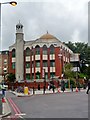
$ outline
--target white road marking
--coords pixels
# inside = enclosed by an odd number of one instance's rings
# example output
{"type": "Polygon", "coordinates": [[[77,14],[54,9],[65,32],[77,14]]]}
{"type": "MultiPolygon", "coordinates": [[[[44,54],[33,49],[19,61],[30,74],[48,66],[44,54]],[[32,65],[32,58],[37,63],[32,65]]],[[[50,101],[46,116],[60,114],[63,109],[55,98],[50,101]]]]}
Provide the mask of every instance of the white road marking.
{"type": "Polygon", "coordinates": [[[27,114],[24,113],[20,113],[22,114],[14,114],[17,116],[22,116],[27,114]]]}

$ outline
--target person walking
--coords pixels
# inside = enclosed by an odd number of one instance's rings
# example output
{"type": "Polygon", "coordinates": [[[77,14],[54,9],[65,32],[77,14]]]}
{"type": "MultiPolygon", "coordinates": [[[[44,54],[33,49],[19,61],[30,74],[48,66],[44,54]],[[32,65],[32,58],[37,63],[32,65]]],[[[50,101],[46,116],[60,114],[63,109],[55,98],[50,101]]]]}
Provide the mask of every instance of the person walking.
{"type": "Polygon", "coordinates": [[[63,80],[61,80],[61,91],[65,92],[63,91],[65,91],[65,81],[63,80]]]}
{"type": "Polygon", "coordinates": [[[89,78],[88,84],[88,88],[86,93],[88,94],[90,89],[90,80],[89,78]]]}
{"type": "Polygon", "coordinates": [[[72,93],[73,91],[73,84],[71,84],[70,86],[72,93]]]}

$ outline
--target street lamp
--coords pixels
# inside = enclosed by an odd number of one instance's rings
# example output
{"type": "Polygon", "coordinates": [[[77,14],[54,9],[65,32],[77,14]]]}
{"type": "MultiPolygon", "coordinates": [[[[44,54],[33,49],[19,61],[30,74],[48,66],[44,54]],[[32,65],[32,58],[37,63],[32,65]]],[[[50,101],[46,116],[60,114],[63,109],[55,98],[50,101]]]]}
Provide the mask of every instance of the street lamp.
{"type": "MultiPolygon", "coordinates": [[[[1,47],[0,45],[0,51],[2,51],[2,45],[1,32],[1,5],[5,4],[9,4],[13,6],[16,6],[17,4],[17,2],[13,1],[9,2],[0,3],[0,43],[1,47]]],[[[2,69],[2,66],[1,67],[2,69]]]]}
{"type": "Polygon", "coordinates": [[[1,4],[9,4],[13,6],[16,6],[17,4],[17,2],[15,1],[10,1],[12,2],[8,2],[0,3],[1,4]]]}
{"type": "Polygon", "coordinates": [[[12,2],[8,2],[0,3],[0,39],[1,37],[1,5],[4,4],[9,4],[13,6],[16,6],[17,4],[17,2],[15,1],[10,1],[12,2]]]}
{"type": "Polygon", "coordinates": [[[60,77],[62,77],[62,71],[61,73],[62,66],[61,68],[62,64],[62,54],[60,54],[62,53],[58,54],[58,56],[60,60],[60,77]]]}
{"type": "MultiPolygon", "coordinates": [[[[16,6],[17,4],[17,2],[13,1],[9,2],[0,3],[0,46],[1,44],[0,48],[1,50],[0,51],[2,51],[2,46],[1,33],[1,5],[4,4],[9,4],[13,6],[16,6]]],[[[0,115],[1,115],[3,111],[1,109],[0,111],[0,115]]],[[[4,99],[2,95],[2,100],[4,100],[4,99]]],[[[2,65],[1,63],[1,67],[2,69],[2,65]]],[[[1,94],[3,95],[3,93],[1,94]]],[[[1,103],[1,99],[0,101],[1,103]]],[[[2,61],[2,60],[1,59],[1,61],[2,61]]],[[[1,72],[1,74],[2,74],[2,73],[1,72]]],[[[2,107],[2,104],[1,105],[2,107]]]]}

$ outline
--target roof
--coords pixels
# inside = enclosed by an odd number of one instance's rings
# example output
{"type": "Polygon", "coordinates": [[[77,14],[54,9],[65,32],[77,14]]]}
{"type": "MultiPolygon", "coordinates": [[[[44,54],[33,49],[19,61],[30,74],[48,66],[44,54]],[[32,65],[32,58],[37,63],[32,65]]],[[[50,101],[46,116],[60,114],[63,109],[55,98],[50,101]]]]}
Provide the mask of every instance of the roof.
{"type": "Polygon", "coordinates": [[[41,36],[40,39],[56,39],[56,37],[52,35],[47,32],[47,33],[41,36]]]}

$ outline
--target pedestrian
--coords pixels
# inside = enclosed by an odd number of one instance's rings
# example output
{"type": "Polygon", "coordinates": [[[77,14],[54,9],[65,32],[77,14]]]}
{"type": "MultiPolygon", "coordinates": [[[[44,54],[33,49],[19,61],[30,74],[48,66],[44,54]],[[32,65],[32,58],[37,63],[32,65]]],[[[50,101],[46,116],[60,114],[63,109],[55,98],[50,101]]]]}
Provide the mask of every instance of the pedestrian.
{"type": "Polygon", "coordinates": [[[88,95],[90,88],[90,80],[89,78],[88,84],[88,88],[86,92],[88,95]]]}
{"type": "Polygon", "coordinates": [[[78,83],[78,89],[80,92],[80,83],[78,83]]]}
{"type": "Polygon", "coordinates": [[[48,90],[50,90],[50,83],[48,83],[48,90]]]}
{"type": "Polygon", "coordinates": [[[61,82],[61,91],[63,91],[64,93],[65,89],[65,81],[63,79],[61,82]]]}
{"type": "Polygon", "coordinates": [[[71,84],[70,86],[72,93],[73,91],[73,84],[71,84]]]}
{"type": "Polygon", "coordinates": [[[38,84],[38,90],[40,90],[40,84],[38,84]]]}
{"type": "Polygon", "coordinates": [[[46,86],[44,84],[43,90],[43,94],[45,94],[46,86]]]}

